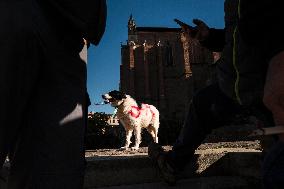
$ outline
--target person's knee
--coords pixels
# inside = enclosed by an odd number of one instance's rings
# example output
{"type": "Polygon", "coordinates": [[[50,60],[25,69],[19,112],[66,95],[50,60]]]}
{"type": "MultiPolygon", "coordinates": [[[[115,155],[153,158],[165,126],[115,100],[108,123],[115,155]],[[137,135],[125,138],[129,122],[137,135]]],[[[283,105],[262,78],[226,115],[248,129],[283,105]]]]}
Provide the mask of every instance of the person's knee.
{"type": "Polygon", "coordinates": [[[274,99],[270,94],[266,93],[264,93],[263,100],[264,105],[270,110],[272,110],[275,105],[275,104],[274,101],[273,103],[274,99]]]}
{"type": "Polygon", "coordinates": [[[264,92],[263,101],[265,105],[273,114],[277,114],[283,112],[282,115],[284,112],[284,83],[283,85],[284,77],[283,75],[284,71],[284,64],[283,66],[284,58],[284,51],[282,51],[282,52],[274,56],[270,61],[267,73],[265,86],[264,87],[264,92]]]}
{"type": "Polygon", "coordinates": [[[274,114],[278,112],[284,112],[284,95],[278,95],[273,92],[269,93],[271,92],[265,92],[263,98],[263,102],[266,107],[274,114]]]}

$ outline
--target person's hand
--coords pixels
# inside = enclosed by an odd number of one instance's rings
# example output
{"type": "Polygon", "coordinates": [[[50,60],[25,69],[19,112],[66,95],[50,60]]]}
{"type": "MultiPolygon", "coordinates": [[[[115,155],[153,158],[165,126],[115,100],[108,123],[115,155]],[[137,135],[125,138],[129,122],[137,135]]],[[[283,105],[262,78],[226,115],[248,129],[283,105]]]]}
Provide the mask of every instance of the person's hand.
{"type": "Polygon", "coordinates": [[[188,33],[190,37],[199,41],[204,41],[209,35],[209,27],[201,20],[197,19],[193,19],[193,23],[197,26],[194,26],[194,27],[184,23],[176,19],[175,20],[181,27],[182,31],[188,33]]]}
{"type": "MultiPolygon", "coordinates": [[[[204,41],[209,35],[209,28],[206,23],[205,23],[201,20],[197,19],[193,19],[193,22],[196,26],[193,28],[196,30],[194,38],[195,38],[200,41],[204,41]]],[[[189,35],[191,35],[190,33],[189,35]]]]}

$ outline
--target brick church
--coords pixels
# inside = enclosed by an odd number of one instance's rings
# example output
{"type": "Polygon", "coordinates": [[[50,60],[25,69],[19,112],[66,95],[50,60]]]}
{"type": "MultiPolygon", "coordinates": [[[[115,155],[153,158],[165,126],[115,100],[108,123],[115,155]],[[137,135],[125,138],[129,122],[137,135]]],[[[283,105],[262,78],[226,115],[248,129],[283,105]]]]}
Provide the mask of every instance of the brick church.
{"type": "Polygon", "coordinates": [[[194,92],[212,82],[212,75],[214,75],[213,54],[190,39],[188,35],[182,32],[180,28],[154,27],[137,27],[135,21],[131,15],[128,21],[128,39],[126,43],[121,45],[120,85],[120,90],[132,96],[138,101],[155,105],[159,110],[161,115],[161,119],[174,119],[183,120],[189,102],[194,92]]]}

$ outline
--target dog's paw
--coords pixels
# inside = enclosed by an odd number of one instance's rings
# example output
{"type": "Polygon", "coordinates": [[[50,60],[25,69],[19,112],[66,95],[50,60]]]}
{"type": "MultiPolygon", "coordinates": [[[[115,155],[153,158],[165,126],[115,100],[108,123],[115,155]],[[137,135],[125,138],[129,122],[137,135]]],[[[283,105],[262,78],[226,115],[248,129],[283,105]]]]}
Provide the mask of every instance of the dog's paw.
{"type": "Polygon", "coordinates": [[[139,146],[134,146],[130,148],[132,149],[130,150],[138,150],[139,148],[139,146]]]}
{"type": "Polygon", "coordinates": [[[119,149],[122,150],[126,150],[130,147],[124,146],[123,146],[119,149]]]}

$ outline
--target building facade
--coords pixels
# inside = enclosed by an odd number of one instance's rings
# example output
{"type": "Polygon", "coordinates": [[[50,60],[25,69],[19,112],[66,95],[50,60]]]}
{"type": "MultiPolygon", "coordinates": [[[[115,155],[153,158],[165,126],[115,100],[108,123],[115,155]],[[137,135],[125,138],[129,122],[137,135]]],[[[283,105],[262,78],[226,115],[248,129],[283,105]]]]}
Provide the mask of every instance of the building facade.
{"type": "Polygon", "coordinates": [[[128,23],[128,39],[126,43],[121,45],[120,85],[120,90],[132,96],[138,101],[155,105],[159,110],[161,115],[161,119],[183,119],[186,111],[187,106],[194,92],[203,87],[212,81],[213,61],[213,54],[195,42],[186,34],[182,32],[180,28],[148,27],[137,27],[134,19],[130,16],[128,23]]]}
{"type": "Polygon", "coordinates": [[[119,118],[118,120],[117,116],[108,115],[108,120],[107,121],[108,125],[113,126],[118,126],[119,124],[119,118]]]}

